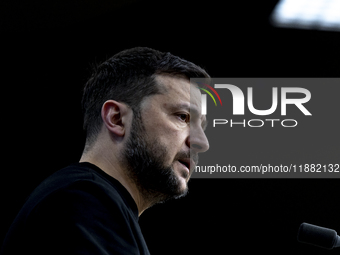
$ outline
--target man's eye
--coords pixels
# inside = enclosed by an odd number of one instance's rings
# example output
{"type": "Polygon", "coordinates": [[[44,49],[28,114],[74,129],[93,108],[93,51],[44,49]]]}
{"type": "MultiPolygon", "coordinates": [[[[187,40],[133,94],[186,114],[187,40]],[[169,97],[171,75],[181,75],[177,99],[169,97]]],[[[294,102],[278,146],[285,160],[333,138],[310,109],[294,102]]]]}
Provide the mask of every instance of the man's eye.
{"type": "Polygon", "coordinates": [[[190,118],[188,114],[179,114],[177,115],[179,119],[180,118],[183,122],[189,122],[190,120],[190,118]]]}

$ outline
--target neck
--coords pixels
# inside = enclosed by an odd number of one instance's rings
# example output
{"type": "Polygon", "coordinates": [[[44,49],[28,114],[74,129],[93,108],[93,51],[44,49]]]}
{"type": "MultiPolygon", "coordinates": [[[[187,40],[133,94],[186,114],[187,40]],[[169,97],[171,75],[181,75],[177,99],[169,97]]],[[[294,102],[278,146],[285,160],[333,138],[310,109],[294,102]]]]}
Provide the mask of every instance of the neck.
{"type": "Polygon", "coordinates": [[[105,156],[105,153],[95,152],[92,150],[83,154],[79,162],[88,162],[97,166],[103,171],[117,180],[125,187],[132,197],[136,204],[138,209],[139,217],[147,208],[151,207],[154,203],[150,200],[146,198],[139,190],[136,184],[127,174],[127,170],[122,166],[120,161],[116,158],[112,159],[105,156]]]}

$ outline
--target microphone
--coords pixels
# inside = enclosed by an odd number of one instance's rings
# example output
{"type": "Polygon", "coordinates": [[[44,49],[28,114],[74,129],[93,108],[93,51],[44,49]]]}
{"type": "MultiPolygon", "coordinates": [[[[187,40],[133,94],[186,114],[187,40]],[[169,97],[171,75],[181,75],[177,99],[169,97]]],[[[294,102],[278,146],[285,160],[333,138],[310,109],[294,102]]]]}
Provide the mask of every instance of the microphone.
{"type": "Polygon", "coordinates": [[[328,249],[331,249],[335,247],[340,247],[340,236],[338,236],[336,231],[334,230],[318,226],[306,223],[302,223],[299,228],[298,232],[298,236],[297,238],[299,242],[310,244],[320,247],[328,249]]]}

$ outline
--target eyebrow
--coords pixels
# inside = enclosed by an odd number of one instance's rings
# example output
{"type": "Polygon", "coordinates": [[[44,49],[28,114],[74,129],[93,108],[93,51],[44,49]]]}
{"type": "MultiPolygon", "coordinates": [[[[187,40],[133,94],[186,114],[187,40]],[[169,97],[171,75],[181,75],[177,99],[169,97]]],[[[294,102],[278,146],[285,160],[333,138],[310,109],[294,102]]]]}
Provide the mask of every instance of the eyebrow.
{"type": "Polygon", "coordinates": [[[203,119],[202,117],[205,115],[202,115],[200,113],[197,108],[193,107],[188,104],[184,103],[180,104],[176,104],[170,105],[170,108],[173,109],[185,109],[190,112],[190,114],[197,116],[199,116],[201,115],[201,117],[202,122],[201,125],[203,130],[205,131],[207,127],[208,121],[205,116],[203,119]]]}

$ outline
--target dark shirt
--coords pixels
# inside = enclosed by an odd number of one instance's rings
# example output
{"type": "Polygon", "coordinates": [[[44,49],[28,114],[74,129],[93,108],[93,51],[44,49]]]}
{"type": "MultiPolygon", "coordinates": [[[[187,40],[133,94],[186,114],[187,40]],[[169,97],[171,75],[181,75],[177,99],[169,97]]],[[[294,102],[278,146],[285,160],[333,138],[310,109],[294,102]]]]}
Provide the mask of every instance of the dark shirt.
{"type": "Polygon", "coordinates": [[[5,255],[32,254],[36,255],[57,254],[92,254],[100,255],[119,254],[150,254],[138,223],[138,209],[133,199],[127,190],[115,179],[104,172],[95,165],[88,163],[77,163],[60,170],[52,175],[40,184],[32,193],[16,217],[5,239],[0,254],[5,255]]]}

